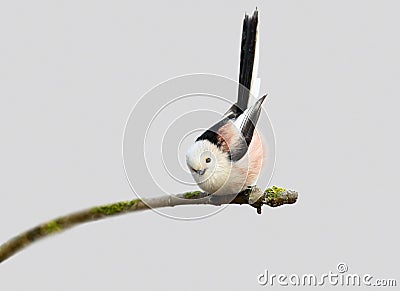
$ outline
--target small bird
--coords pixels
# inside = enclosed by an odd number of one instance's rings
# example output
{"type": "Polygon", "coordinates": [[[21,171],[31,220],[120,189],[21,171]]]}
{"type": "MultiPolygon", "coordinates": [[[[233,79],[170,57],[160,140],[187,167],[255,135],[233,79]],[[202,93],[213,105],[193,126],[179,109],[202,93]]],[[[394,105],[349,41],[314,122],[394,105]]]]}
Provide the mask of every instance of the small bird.
{"type": "Polygon", "coordinates": [[[257,35],[258,17],[257,9],[251,17],[246,14],[243,22],[241,46],[238,97],[237,101],[225,114],[221,120],[197,138],[195,142],[189,149],[186,155],[186,161],[193,178],[201,189],[210,194],[236,194],[249,187],[253,186],[257,179],[262,167],[264,157],[263,144],[260,136],[255,128],[261,112],[261,106],[267,95],[260,97],[253,106],[248,107],[250,93],[254,96],[258,96],[259,81],[257,77],[258,63],[257,35]]]}

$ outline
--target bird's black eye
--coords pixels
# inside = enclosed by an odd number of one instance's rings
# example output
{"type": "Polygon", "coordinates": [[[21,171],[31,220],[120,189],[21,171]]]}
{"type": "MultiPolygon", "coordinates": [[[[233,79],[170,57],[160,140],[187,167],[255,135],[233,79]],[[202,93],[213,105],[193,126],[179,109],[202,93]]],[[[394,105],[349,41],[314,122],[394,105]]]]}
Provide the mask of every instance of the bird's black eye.
{"type": "Polygon", "coordinates": [[[211,158],[207,157],[209,158],[206,158],[206,163],[210,163],[211,162],[211,158]]]}

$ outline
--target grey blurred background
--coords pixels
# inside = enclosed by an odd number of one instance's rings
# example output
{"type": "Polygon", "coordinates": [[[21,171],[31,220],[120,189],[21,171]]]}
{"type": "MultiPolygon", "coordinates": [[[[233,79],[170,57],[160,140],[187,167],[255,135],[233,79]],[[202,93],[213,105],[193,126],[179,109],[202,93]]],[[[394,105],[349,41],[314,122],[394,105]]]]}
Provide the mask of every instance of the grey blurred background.
{"type": "Polygon", "coordinates": [[[233,206],[208,219],[188,222],[171,220],[149,211],[85,225],[38,243],[0,265],[0,290],[260,290],[256,277],[266,269],[274,273],[324,273],[335,270],[338,262],[346,262],[353,273],[369,273],[378,278],[399,278],[398,184],[399,172],[398,108],[400,67],[399,12],[400,4],[396,1],[249,1],[243,3],[228,1],[97,1],[68,1],[1,1],[0,6],[0,206],[0,241],[49,218],[92,205],[131,198],[133,194],[126,180],[122,163],[122,135],[129,112],[140,96],[157,84],[178,75],[199,72],[223,75],[233,79],[237,79],[241,23],[245,11],[252,12],[257,5],[260,15],[261,54],[259,75],[262,79],[261,91],[268,91],[270,96],[265,106],[275,130],[277,161],[272,184],[299,190],[300,198],[296,205],[275,209],[265,208],[261,217],[249,206],[233,206]]]}

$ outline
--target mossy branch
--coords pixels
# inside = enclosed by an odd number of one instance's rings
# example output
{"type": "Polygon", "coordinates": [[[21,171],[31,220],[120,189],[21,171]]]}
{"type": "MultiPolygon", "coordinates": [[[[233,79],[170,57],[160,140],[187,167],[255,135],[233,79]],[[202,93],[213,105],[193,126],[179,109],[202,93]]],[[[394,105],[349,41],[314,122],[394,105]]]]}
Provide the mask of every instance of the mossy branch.
{"type": "Polygon", "coordinates": [[[86,209],[62,216],[34,227],[12,238],[0,246],[0,264],[4,261],[15,254],[38,240],[60,232],[73,227],[77,225],[110,217],[124,214],[136,211],[145,210],[153,208],[172,207],[180,205],[210,205],[219,206],[225,204],[247,204],[256,208],[258,213],[261,214],[261,206],[266,205],[271,207],[275,207],[286,204],[292,204],[296,202],[298,196],[297,192],[280,188],[274,186],[264,191],[256,187],[244,191],[236,195],[217,196],[209,195],[200,191],[189,192],[172,196],[165,196],[148,199],[138,199],[118,202],[86,209]]]}

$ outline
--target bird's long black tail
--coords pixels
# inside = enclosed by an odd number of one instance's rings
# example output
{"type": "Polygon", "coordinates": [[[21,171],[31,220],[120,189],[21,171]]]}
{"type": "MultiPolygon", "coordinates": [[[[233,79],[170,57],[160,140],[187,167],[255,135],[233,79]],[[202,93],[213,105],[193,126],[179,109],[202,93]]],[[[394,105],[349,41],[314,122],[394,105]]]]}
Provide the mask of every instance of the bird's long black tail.
{"type": "Polygon", "coordinates": [[[253,74],[253,70],[255,58],[256,50],[257,35],[258,17],[258,12],[259,11],[255,10],[252,16],[246,14],[243,23],[241,46],[240,61],[239,85],[238,92],[238,96],[237,109],[239,114],[243,112],[247,108],[252,80],[253,74]]]}

